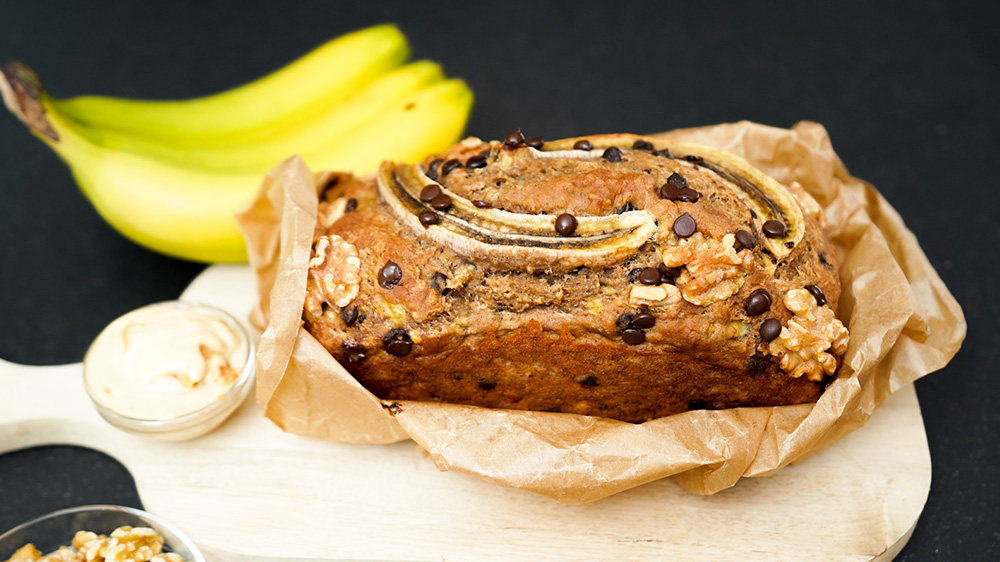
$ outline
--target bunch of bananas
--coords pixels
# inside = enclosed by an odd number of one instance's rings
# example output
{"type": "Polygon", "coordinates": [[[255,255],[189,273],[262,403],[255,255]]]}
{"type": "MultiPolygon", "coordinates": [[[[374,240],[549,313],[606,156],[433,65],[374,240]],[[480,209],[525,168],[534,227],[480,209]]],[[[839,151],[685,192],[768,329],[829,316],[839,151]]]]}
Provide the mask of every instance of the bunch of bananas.
{"type": "Polygon", "coordinates": [[[364,174],[375,171],[383,160],[415,161],[430,153],[443,151],[461,137],[472,103],[472,93],[461,79],[446,79],[439,65],[424,60],[405,64],[411,54],[404,36],[393,25],[381,25],[341,36],[279,70],[247,85],[206,97],[182,101],[146,101],[87,96],[57,101],[46,94],[37,75],[21,63],[11,62],[0,67],[0,91],[8,108],[69,165],[79,186],[103,218],[126,237],[150,249],[175,257],[204,262],[242,262],[247,253],[233,216],[248,205],[260,185],[263,174],[284,159],[298,153],[313,170],[328,169],[364,174]]]}

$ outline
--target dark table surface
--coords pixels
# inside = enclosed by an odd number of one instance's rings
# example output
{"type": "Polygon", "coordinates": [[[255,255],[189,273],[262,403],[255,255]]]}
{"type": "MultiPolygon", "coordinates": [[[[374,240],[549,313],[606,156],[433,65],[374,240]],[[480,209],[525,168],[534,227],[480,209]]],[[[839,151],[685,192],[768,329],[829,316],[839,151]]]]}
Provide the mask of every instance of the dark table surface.
{"type": "MultiPolygon", "coordinates": [[[[745,119],[786,127],[804,119],[825,124],[836,149],[853,174],[874,183],[900,213],[967,314],[968,335],[962,350],[948,366],[916,383],[934,465],[930,495],[914,536],[898,560],[994,560],[1000,557],[998,409],[1000,342],[998,284],[998,179],[987,170],[1000,152],[1000,77],[997,9],[986,3],[934,2],[843,2],[823,8],[800,2],[748,2],[738,7],[709,2],[613,3],[483,2],[430,7],[400,2],[256,2],[69,3],[38,0],[4,4],[0,59],[19,59],[34,67],[57,97],[93,93],[135,98],[185,98],[226,89],[277,68],[335,35],[379,22],[396,21],[410,38],[415,57],[440,61],[450,75],[465,78],[477,96],[467,133],[494,139],[516,127],[547,139],[598,132],[649,132],[745,119]]],[[[176,297],[203,266],[162,257],[130,243],[100,220],[56,156],[11,116],[0,117],[0,357],[23,364],[55,364],[79,361],[92,338],[113,318],[140,305],[176,297]]],[[[133,482],[119,463],[99,453],[70,447],[47,447],[0,455],[0,531],[55,508],[97,501],[139,505],[133,482]]]]}

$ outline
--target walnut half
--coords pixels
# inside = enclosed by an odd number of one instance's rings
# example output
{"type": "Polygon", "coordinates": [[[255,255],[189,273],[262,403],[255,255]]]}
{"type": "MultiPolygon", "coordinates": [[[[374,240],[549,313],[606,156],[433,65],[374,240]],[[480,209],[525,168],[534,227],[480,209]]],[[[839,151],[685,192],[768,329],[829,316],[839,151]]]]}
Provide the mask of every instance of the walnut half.
{"type": "Polygon", "coordinates": [[[779,336],[768,345],[768,353],[780,359],[780,367],[791,376],[797,378],[804,375],[813,381],[821,381],[824,375],[832,375],[837,367],[836,355],[840,357],[846,350],[849,339],[848,330],[835,316],[832,310],[826,306],[818,306],[814,296],[804,289],[794,289],[787,292],[783,300],[786,308],[795,314],[783,328],[779,336]]]}

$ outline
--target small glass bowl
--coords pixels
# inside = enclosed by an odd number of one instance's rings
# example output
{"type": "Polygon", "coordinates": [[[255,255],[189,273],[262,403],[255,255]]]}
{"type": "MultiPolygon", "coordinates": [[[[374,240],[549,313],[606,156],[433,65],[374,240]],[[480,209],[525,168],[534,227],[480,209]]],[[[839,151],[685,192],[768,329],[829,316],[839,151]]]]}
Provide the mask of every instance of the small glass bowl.
{"type": "Polygon", "coordinates": [[[83,360],[84,385],[99,414],[109,423],[119,429],[132,434],[164,440],[177,441],[191,439],[205,434],[214,429],[229,417],[243,402],[254,385],[256,366],[255,345],[246,328],[230,314],[218,308],[206,304],[176,300],[156,303],[139,308],[132,312],[158,307],[189,309],[219,318],[242,339],[247,350],[244,366],[236,379],[218,400],[190,413],[163,419],[141,419],[122,414],[103,403],[88,383],[87,374],[89,349],[83,360]]]}
{"type": "Polygon", "coordinates": [[[69,546],[74,534],[79,531],[87,531],[108,535],[118,527],[124,526],[152,528],[165,539],[163,551],[176,553],[189,562],[207,562],[193,541],[177,528],[165,520],[142,510],[114,505],[89,505],[56,511],[20,525],[0,536],[0,560],[7,560],[18,549],[31,542],[43,553],[50,553],[62,546],[69,546]]]}

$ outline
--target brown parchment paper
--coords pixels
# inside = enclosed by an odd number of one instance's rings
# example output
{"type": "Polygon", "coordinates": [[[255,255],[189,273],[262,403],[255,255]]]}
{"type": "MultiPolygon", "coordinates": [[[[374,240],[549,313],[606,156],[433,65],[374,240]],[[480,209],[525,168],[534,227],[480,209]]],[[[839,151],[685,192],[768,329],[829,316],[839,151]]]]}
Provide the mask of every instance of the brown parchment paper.
{"type": "Polygon", "coordinates": [[[495,484],[526,489],[565,502],[589,502],[669,475],[691,493],[711,494],[734,485],[741,477],[765,476],[811,455],[864,424],[890,393],[945,365],[958,350],[966,332],[965,316],[894,209],[871,185],[851,176],[834,152],[825,129],[817,123],[801,122],[789,130],[741,122],[664,133],[660,136],[715,145],[739,154],[782,183],[797,181],[823,205],[841,265],[840,316],[852,334],[841,372],[816,404],[712,411],[699,410],[637,424],[580,415],[491,409],[439,403],[403,402],[395,413],[357,383],[301,325],[309,253],[315,222],[317,193],[327,175],[313,175],[298,158],[289,159],[268,175],[253,206],[240,216],[259,284],[260,304],[253,320],[268,323],[260,342],[257,399],[265,415],[288,432],[344,442],[385,444],[411,438],[439,468],[473,474],[495,484]]]}

